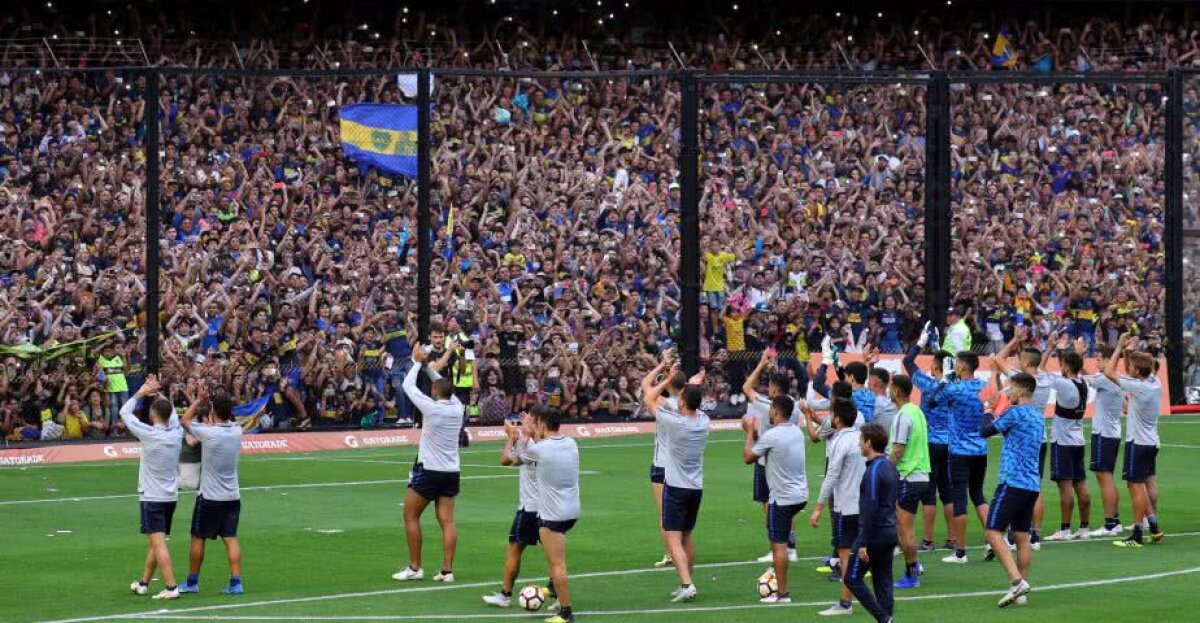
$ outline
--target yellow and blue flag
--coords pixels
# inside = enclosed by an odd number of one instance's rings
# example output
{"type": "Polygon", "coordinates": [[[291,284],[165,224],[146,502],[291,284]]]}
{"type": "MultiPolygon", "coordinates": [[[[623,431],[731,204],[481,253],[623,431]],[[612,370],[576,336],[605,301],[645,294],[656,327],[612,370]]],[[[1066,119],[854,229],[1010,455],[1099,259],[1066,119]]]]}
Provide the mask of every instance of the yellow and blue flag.
{"type": "Polygon", "coordinates": [[[1005,29],[1001,29],[994,43],[992,50],[991,62],[993,66],[1011,68],[1015,66],[1016,62],[1016,54],[1005,29]]]}
{"type": "Polygon", "coordinates": [[[415,178],[417,174],[417,149],[418,143],[417,120],[418,107],[410,105],[356,104],[339,108],[342,148],[347,156],[361,166],[373,166],[385,171],[415,178]]]}

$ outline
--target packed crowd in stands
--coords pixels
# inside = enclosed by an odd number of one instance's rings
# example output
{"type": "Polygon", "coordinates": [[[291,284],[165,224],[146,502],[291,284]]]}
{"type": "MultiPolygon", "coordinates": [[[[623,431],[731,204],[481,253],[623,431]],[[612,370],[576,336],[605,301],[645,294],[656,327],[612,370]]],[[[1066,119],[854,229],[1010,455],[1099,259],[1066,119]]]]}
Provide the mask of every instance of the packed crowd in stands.
{"type": "MultiPolygon", "coordinates": [[[[399,388],[415,331],[416,197],[411,180],[357,167],[340,150],[337,108],[356,102],[411,103],[393,74],[317,78],[175,75],[163,80],[160,102],[145,102],[143,78],[118,72],[0,73],[0,349],[0,433],[15,439],[119,436],[115,407],[142,382],[145,320],[143,110],[158,114],[162,129],[161,358],[164,377],[228,386],[255,431],[383,424],[414,417],[399,388]]],[[[531,80],[439,77],[433,92],[434,265],[431,279],[435,352],[477,421],[493,424],[533,401],[551,401],[579,418],[638,417],[635,376],[649,359],[675,344],[679,329],[679,83],[667,77],[633,80],[531,80]]],[[[825,334],[849,350],[902,352],[923,323],[925,92],[919,85],[727,84],[701,86],[702,356],[711,371],[718,400],[736,395],[752,353],[771,345],[798,379],[825,334]]],[[[952,124],[953,296],[969,304],[978,350],[993,349],[1023,322],[1048,335],[1061,328],[1101,344],[1134,325],[1156,345],[1163,335],[1163,101],[1158,85],[955,86],[952,124]]],[[[163,20],[121,25],[128,36],[141,35],[150,61],[170,66],[300,68],[450,66],[513,69],[668,69],[678,66],[743,69],[987,69],[995,33],[969,20],[898,25],[821,16],[798,29],[752,38],[741,32],[661,39],[632,28],[594,41],[505,20],[469,31],[398,11],[387,35],[354,26],[352,36],[325,38],[308,26],[277,38],[228,41],[163,20]]],[[[1017,69],[1152,70],[1200,61],[1196,32],[1161,14],[1133,23],[1097,18],[1059,30],[1016,21],[1008,27],[1017,69]]],[[[5,65],[34,62],[7,49],[5,65]]],[[[1188,222],[1196,227],[1198,202],[1189,202],[1188,222]]],[[[182,405],[188,393],[178,382],[172,391],[182,405]]],[[[1189,111],[1200,110],[1193,87],[1189,111]]]]}

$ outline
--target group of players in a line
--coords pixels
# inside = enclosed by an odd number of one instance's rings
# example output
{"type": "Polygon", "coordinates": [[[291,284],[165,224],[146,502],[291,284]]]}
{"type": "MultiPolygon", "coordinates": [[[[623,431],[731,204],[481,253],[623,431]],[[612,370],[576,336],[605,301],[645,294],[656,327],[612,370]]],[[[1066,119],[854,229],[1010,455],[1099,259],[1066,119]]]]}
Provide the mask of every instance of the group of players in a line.
{"type": "MultiPolygon", "coordinates": [[[[931,550],[939,497],[947,522],[947,563],[967,563],[967,502],[973,505],[986,534],[986,559],[999,559],[1011,583],[998,605],[1025,604],[1033,549],[1040,549],[1041,479],[1049,446],[1052,478],[1061,492],[1062,528],[1047,540],[1121,535],[1114,472],[1128,396],[1124,474],[1135,513],[1131,537],[1113,543],[1126,549],[1164,538],[1155,513],[1157,490],[1155,479],[1161,389],[1154,358],[1132,349],[1124,335],[1096,373],[1085,374],[1082,355],[1062,340],[1053,354],[1026,347],[1022,331],[992,361],[996,391],[975,376],[981,362],[975,354],[936,352],[929,373],[920,369],[915,360],[937,330],[927,328],[902,362],[907,374],[892,375],[871,360],[841,365],[827,344],[804,401],[790,397],[791,378],[769,370],[775,354],[766,351],[742,388],[748,402],[742,458],[754,467],[754,499],[763,504],[769,544],[766,604],[790,604],[788,564],[796,559],[794,521],[809,502],[805,460],[807,443],[825,442],[826,469],[809,524],[816,529],[829,509],[833,551],[822,570],[843,583],[839,600],[821,615],[851,614],[854,597],[880,622],[893,619],[893,590],[918,588],[923,571],[916,554],[931,550]],[[1089,386],[1096,392],[1090,462],[1101,488],[1105,517],[1104,529],[1090,530],[1090,503],[1084,467],[1083,421],[1089,386]],[[987,465],[987,436],[1003,435],[999,483],[990,505],[982,492],[987,465]],[[1053,390],[1055,398],[1049,445],[1045,441],[1044,414],[1053,390]],[[903,578],[893,581],[893,555],[898,546],[906,563],[903,578]],[[1076,497],[1081,520],[1079,533],[1070,532],[1076,497]],[[1058,358],[1061,375],[1045,371],[1051,356],[1058,358]],[[828,386],[825,381],[832,368],[839,380],[828,386]],[[925,537],[916,541],[918,514],[925,537]],[[914,387],[920,391],[920,406],[912,402],[914,387]],[[759,393],[763,377],[768,376],[766,395],[759,393]]],[[[222,538],[228,551],[232,578],[222,592],[241,595],[238,466],[242,429],[234,422],[228,397],[197,393],[181,421],[153,375],[122,410],[122,419],[144,446],[138,473],[143,526],[149,544],[144,573],[130,588],[142,595],[157,568],[167,587],[154,598],[170,599],[198,589],[205,539],[222,538]],[[190,572],[184,584],[177,587],[166,545],[177,496],[180,451],[184,445],[199,443],[202,469],[191,529],[190,572]]],[[[574,621],[566,563],[566,535],[580,517],[579,452],[574,439],[560,434],[561,412],[539,405],[505,424],[507,436],[500,463],[520,467],[519,504],[510,532],[500,591],[483,597],[490,606],[510,607],[524,549],[541,544],[550,569],[551,623],[574,621]]],[[[657,422],[651,477],[666,555],[656,566],[674,566],[681,579],[670,600],[685,603],[699,596],[692,577],[696,558],[693,536],[702,500],[709,419],[702,409],[704,372],[687,379],[668,354],[642,379],[642,400],[657,422]]],[[[427,349],[417,348],[402,387],[425,418],[404,504],[404,519],[410,562],[392,576],[399,581],[423,580],[421,515],[432,503],[442,532],[443,558],[434,582],[452,582],[457,535],[453,513],[460,480],[459,437],[465,412],[450,383],[426,364],[427,349]]]]}

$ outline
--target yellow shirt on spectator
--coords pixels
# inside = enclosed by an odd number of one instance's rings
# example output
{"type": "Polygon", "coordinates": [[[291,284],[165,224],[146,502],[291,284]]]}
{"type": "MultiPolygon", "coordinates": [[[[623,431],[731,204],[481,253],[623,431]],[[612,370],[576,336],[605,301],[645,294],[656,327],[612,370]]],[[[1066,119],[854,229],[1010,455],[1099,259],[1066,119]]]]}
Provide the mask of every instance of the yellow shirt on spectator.
{"type": "Polygon", "coordinates": [[[703,292],[723,292],[725,289],[725,270],[726,266],[736,260],[736,256],[729,252],[724,251],[717,253],[705,252],[705,271],[703,287],[703,292]]]}
{"type": "Polygon", "coordinates": [[[746,348],[744,326],[745,318],[740,316],[724,315],[720,317],[726,334],[726,340],[727,350],[731,352],[744,351],[746,348]]]}

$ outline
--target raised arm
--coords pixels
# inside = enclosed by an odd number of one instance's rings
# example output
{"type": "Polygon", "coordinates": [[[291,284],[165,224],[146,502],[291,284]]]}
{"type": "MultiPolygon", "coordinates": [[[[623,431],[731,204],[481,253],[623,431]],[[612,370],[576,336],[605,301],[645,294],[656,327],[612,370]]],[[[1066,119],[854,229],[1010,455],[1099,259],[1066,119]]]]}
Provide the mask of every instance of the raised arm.
{"type": "Polygon", "coordinates": [[[743,394],[746,396],[748,402],[755,402],[759,399],[759,394],[756,389],[759,385],[761,375],[768,365],[773,355],[771,348],[767,348],[763,352],[757,365],[747,377],[742,387],[743,394]]]}

